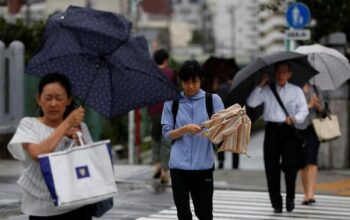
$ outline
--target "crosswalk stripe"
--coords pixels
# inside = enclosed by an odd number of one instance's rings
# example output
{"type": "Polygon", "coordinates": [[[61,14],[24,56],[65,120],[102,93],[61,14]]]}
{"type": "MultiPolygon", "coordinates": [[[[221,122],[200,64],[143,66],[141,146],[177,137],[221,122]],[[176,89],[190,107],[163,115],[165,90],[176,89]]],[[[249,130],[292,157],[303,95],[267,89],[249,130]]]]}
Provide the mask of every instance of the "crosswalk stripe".
{"type": "MultiPolygon", "coordinates": [[[[289,213],[284,210],[282,214],[274,214],[269,199],[268,193],[264,192],[244,191],[214,190],[213,206],[214,212],[213,211],[214,220],[243,219],[261,219],[282,220],[293,219],[324,220],[346,220],[350,219],[350,197],[322,195],[317,195],[317,203],[310,206],[304,206],[300,205],[303,198],[303,194],[297,194],[295,199],[296,207],[293,212],[289,213]]],[[[170,220],[177,219],[177,214],[176,209],[174,206],[167,209],[163,210],[148,216],[138,218],[137,220],[170,220]]],[[[191,208],[193,215],[193,219],[198,220],[195,216],[192,201],[191,204],[191,208]]],[[[285,197],[285,194],[281,194],[285,197]]]]}

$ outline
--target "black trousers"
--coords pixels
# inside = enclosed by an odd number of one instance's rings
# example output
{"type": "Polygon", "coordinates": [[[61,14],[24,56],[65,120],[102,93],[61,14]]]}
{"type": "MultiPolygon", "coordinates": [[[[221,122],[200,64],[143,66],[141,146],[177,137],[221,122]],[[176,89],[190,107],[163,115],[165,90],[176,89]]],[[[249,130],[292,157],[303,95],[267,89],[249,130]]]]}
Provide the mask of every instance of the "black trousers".
{"type": "MultiPolygon", "coordinates": [[[[233,153],[232,156],[232,167],[233,169],[237,169],[239,165],[239,154],[237,153],[233,153]]],[[[225,152],[218,152],[217,155],[217,159],[218,157],[219,162],[224,162],[225,158],[225,152]]]]}
{"type": "Polygon", "coordinates": [[[281,171],[283,171],[286,185],[286,189],[287,199],[294,199],[295,195],[295,185],[297,173],[297,164],[296,141],[296,137],[295,128],[284,123],[272,123],[268,122],[265,128],[264,155],[265,173],[266,173],[268,189],[271,203],[273,208],[282,209],[283,206],[281,192],[280,181],[281,171]]]}
{"type": "Polygon", "coordinates": [[[64,219],[85,220],[92,220],[92,215],[90,209],[89,211],[89,206],[84,206],[80,208],[79,208],[64,214],[52,216],[29,216],[29,220],[60,220],[64,219]]]}
{"type": "Polygon", "coordinates": [[[173,196],[174,200],[177,210],[177,215],[179,220],[192,220],[192,214],[190,208],[190,195],[193,202],[195,213],[199,220],[212,220],[213,218],[213,169],[205,170],[190,170],[170,169],[171,178],[172,184],[173,196]]]}

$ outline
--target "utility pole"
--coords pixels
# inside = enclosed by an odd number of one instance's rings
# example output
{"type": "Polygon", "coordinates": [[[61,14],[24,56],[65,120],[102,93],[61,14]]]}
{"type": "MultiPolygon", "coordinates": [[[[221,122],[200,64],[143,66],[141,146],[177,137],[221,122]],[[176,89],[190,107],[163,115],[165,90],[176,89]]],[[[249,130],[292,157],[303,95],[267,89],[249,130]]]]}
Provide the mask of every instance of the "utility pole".
{"type": "MultiPolygon", "coordinates": [[[[140,159],[140,139],[140,109],[136,109],[131,111],[128,113],[128,152],[129,164],[135,164],[135,149],[137,146],[137,159],[140,159]],[[135,126],[135,118],[136,120],[136,129],[135,126]]],[[[138,19],[139,21],[139,6],[142,1],[142,0],[136,0],[131,1],[130,11],[131,19],[133,22],[135,31],[139,31],[138,19]]]]}
{"type": "Polygon", "coordinates": [[[25,21],[26,19],[26,23],[28,26],[31,22],[31,14],[30,10],[31,6],[31,0],[26,0],[26,17],[25,21]]]}
{"type": "Polygon", "coordinates": [[[230,15],[231,31],[231,52],[233,57],[235,57],[236,49],[236,44],[235,46],[236,41],[235,30],[236,26],[235,17],[236,7],[235,5],[231,5],[228,9],[229,15],[230,15]]]}

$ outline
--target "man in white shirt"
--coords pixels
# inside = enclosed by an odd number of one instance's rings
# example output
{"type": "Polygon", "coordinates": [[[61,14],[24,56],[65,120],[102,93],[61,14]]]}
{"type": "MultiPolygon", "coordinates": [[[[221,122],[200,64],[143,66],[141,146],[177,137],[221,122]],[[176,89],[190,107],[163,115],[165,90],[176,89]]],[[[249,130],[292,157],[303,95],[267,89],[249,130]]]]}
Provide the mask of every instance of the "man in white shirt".
{"type": "Polygon", "coordinates": [[[297,171],[296,137],[295,124],[302,123],[308,114],[307,102],[301,88],[288,82],[292,74],[291,69],[291,65],[287,62],[283,62],[275,64],[275,76],[276,82],[270,85],[275,87],[277,92],[288,113],[288,116],[279,104],[270,86],[268,85],[268,76],[263,73],[259,86],[255,88],[248,98],[247,102],[248,106],[253,107],[264,104],[263,118],[266,123],[264,145],[264,162],[270,200],[275,213],[281,213],[283,206],[280,183],[281,170],[284,172],[286,185],[286,211],[291,212],[294,208],[295,186],[297,171]]]}

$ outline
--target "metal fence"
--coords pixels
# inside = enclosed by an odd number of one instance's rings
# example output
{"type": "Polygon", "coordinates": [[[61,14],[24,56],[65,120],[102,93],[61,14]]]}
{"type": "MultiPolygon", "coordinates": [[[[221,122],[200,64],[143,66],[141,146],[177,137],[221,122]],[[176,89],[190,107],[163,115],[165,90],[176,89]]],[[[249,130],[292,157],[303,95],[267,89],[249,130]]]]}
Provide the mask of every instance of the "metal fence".
{"type": "Polygon", "coordinates": [[[23,101],[24,93],[24,44],[19,41],[14,41],[6,48],[4,43],[0,40],[0,133],[9,133],[14,131],[17,125],[24,114],[24,99],[23,101]]]}

